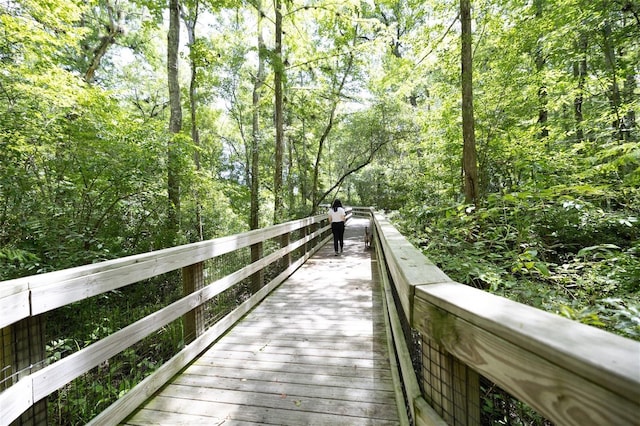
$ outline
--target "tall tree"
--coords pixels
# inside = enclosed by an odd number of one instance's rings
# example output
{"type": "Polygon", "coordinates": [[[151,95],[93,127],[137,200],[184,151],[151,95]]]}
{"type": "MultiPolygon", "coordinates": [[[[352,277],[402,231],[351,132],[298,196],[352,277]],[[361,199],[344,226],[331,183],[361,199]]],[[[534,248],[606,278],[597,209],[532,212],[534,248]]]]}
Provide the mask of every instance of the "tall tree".
{"type": "Polygon", "coordinates": [[[274,195],[274,223],[279,223],[283,218],[284,209],[283,200],[283,165],[284,143],[284,116],[283,93],[283,86],[284,66],[282,58],[282,39],[283,35],[282,20],[282,0],[274,0],[275,16],[275,43],[273,59],[274,75],[274,93],[275,99],[274,104],[275,130],[276,134],[275,139],[275,159],[273,189],[274,195]]]}
{"type": "Polygon", "coordinates": [[[263,13],[261,0],[256,0],[257,18],[257,44],[258,64],[256,73],[253,79],[252,104],[252,127],[250,189],[251,193],[250,216],[249,224],[251,229],[257,229],[260,227],[259,222],[260,198],[260,179],[259,175],[260,167],[260,157],[259,152],[261,141],[260,116],[261,90],[265,80],[264,59],[266,48],[263,37],[262,30],[263,13]]]}
{"type": "Polygon", "coordinates": [[[474,117],[473,104],[473,74],[471,12],[471,0],[460,0],[461,38],[461,71],[462,93],[462,119],[463,141],[463,166],[464,194],[466,203],[476,203],[479,197],[478,190],[477,154],[476,150],[474,117]]]}
{"type": "Polygon", "coordinates": [[[169,26],[167,38],[167,73],[170,109],[169,128],[170,135],[167,147],[168,169],[167,181],[168,197],[168,229],[173,234],[170,238],[175,238],[179,230],[180,218],[180,197],[179,142],[179,137],[182,127],[182,111],[178,69],[179,65],[179,55],[180,7],[179,0],[169,0],[169,26]]]}
{"type": "MultiPolygon", "coordinates": [[[[193,0],[187,3],[186,7],[181,9],[183,21],[187,30],[190,70],[191,71],[189,89],[189,104],[191,124],[191,137],[194,148],[193,151],[193,161],[197,173],[199,173],[201,168],[200,159],[200,141],[198,117],[198,108],[197,93],[199,58],[196,34],[196,25],[198,21],[200,4],[200,0],[193,0]]],[[[204,238],[204,234],[202,218],[202,206],[197,183],[194,187],[195,209],[195,221],[198,240],[202,241],[204,238]]]]}
{"type": "MultiPolygon", "coordinates": [[[[263,16],[261,0],[256,0],[257,18],[257,47],[258,63],[256,72],[253,78],[252,105],[251,165],[250,182],[250,192],[251,196],[250,205],[250,214],[249,221],[250,229],[258,229],[260,226],[260,157],[259,152],[261,144],[260,111],[262,92],[265,77],[264,60],[266,49],[263,37],[262,30],[263,16]]],[[[260,242],[251,246],[251,258],[252,262],[258,261],[263,255],[263,244],[260,242]]],[[[254,291],[257,291],[262,284],[264,272],[260,271],[252,276],[252,286],[254,291]]]]}

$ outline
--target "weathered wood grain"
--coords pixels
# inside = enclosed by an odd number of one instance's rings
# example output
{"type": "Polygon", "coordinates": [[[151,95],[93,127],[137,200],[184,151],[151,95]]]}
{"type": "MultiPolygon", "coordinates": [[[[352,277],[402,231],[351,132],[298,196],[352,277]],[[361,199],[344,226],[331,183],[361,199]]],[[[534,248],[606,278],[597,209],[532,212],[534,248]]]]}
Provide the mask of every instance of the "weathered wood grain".
{"type": "Polygon", "coordinates": [[[640,424],[638,409],[640,388],[631,384],[640,382],[640,344],[567,319],[528,307],[458,284],[444,284],[416,289],[415,318],[420,320],[416,326],[424,334],[434,339],[449,352],[558,424],[575,425],[625,424],[629,425],[640,424]],[[448,311],[441,308],[452,303],[457,307],[448,311]],[[602,345],[593,345],[594,340],[602,345]]]}
{"type": "Polygon", "coordinates": [[[338,425],[361,426],[367,425],[386,426],[397,426],[397,421],[350,416],[330,413],[319,413],[300,409],[295,400],[291,401],[291,409],[275,409],[268,407],[243,406],[205,401],[197,401],[159,397],[154,403],[155,410],[149,409],[143,410],[141,417],[137,417],[127,421],[126,425],[177,425],[188,424],[211,425],[239,425],[243,424],[282,425],[295,425],[334,426],[338,425]],[[181,416],[186,414],[188,420],[184,421],[181,416]],[[144,417],[144,421],[139,420],[144,417]]]}
{"type": "Polygon", "coordinates": [[[22,413],[33,405],[33,394],[32,390],[33,386],[32,381],[30,377],[25,377],[7,389],[0,393],[0,407],[3,407],[0,411],[0,424],[4,425],[8,425],[22,413]]]}
{"type": "Polygon", "coordinates": [[[436,342],[438,347],[423,351],[423,364],[437,366],[435,371],[423,385],[439,389],[433,397],[442,401],[434,404],[450,415],[454,413],[463,422],[469,422],[469,413],[464,413],[457,404],[461,391],[477,399],[477,390],[470,388],[469,376],[478,381],[474,374],[465,374],[468,383],[452,380],[454,369],[472,369],[485,375],[504,389],[558,424],[579,425],[621,424],[640,425],[640,343],[451,281],[390,225],[382,215],[375,215],[377,230],[380,234],[378,255],[394,285],[406,317],[425,339],[436,342]],[[465,363],[466,367],[456,364],[451,355],[465,363]],[[461,390],[454,397],[449,392],[456,387],[461,390]]]}

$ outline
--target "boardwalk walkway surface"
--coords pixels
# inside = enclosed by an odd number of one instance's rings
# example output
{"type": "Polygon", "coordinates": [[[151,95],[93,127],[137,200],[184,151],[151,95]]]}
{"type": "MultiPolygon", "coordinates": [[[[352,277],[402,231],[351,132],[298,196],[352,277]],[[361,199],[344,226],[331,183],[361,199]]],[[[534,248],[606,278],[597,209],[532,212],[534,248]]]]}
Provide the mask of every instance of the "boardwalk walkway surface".
{"type": "Polygon", "coordinates": [[[371,251],[365,250],[362,237],[367,219],[352,219],[347,225],[344,254],[334,257],[332,241],[327,244],[245,318],[125,422],[129,425],[177,424],[238,425],[261,424],[284,425],[398,425],[398,419],[395,396],[389,363],[380,291],[373,279],[371,251]]]}

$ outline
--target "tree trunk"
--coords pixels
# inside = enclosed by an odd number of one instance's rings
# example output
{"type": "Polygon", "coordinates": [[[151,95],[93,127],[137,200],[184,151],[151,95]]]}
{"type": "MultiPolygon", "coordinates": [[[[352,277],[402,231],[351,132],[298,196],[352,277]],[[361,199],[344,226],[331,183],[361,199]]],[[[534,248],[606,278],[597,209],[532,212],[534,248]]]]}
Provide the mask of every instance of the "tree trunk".
{"type": "Polygon", "coordinates": [[[264,80],[264,53],[266,49],[262,34],[262,18],[261,3],[259,0],[256,5],[258,14],[257,20],[258,42],[258,70],[253,82],[252,105],[252,127],[250,188],[251,194],[250,217],[249,224],[251,229],[259,229],[259,213],[260,203],[259,192],[260,188],[259,179],[259,151],[261,138],[260,127],[260,112],[261,90],[264,80]]]}
{"type": "Polygon", "coordinates": [[[611,39],[612,35],[611,25],[609,21],[605,21],[603,28],[603,36],[605,61],[611,74],[611,80],[608,94],[613,118],[612,125],[615,130],[614,138],[620,141],[624,139],[623,133],[623,128],[624,124],[620,114],[621,96],[619,86],[617,79],[617,61],[613,44],[611,39]]]}
{"type": "Polygon", "coordinates": [[[282,58],[282,13],[281,9],[282,5],[281,0],[274,0],[275,4],[275,54],[273,59],[274,73],[275,113],[275,126],[276,130],[275,147],[274,190],[274,223],[278,223],[282,220],[284,207],[282,190],[283,182],[283,154],[284,150],[283,107],[283,76],[284,70],[282,58]]]}
{"type": "MultiPolygon", "coordinates": [[[[287,171],[288,169],[287,177],[285,182],[285,186],[287,193],[287,205],[289,211],[295,211],[296,207],[296,203],[294,191],[294,188],[298,186],[298,183],[294,181],[295,177],[293,174],[294,166],[294,161],[293,142],[289,138],[287,146],[288,151],[287,162],[287,171]]],[[[291,123],[287,123],[288,126],[291,123]]]]}
{"type": "MultiPolygon", "coordinates": [[[[629,68],[624,84],[623,90],[624,102],[628,104],[634,102],[637,84],[636,76],[632,68],[629,68]]],[[[635,131],[636,127],[636,112],[630,107],[624,118],[625,131],[624,138],[628,141],[635,141],[636,139],[635,131]]]]}
{"type": "MultiPolygon", "coordinates": [[[[548,118],[547,99],[547,88],[544,82],[543,72],[546,64],[542,42],[542,36],[540,36],[537,45],[535,53],[535,61],[537,74],[541,79],[540,85],[538,89],[538,99],[539,103],[538,120],[538,125],[540,129],[539,136],[542,140],[549,136],[549,131],[547,125],[548,118]]],[[[534,3],[536,18],[541,19],[543,15],[544,0],[535,0],[534,3]]]]}
{"type": "Polygon", "coordinates": [[[587,36],[584,34],[580,34],[576,49],[579,53],[580,60],[573,63],[573,73],[574,77],[577,81],[577,93],[574,99],[574,113],[576,133],[576,142],[583,142],[585,137],[584,134],[583,124],[584,118],[583,113],[584,87],[587,69],[587,36]]]}
{"type": "Polygon", "coordinates": [[[123,11],[116,9],[117,4],[113,4],[111,1],[107,1],[106,4],[109,20],[110,21],[103,26],[106,28],[107,34],[101,37],[99,44],[93,51],[93,56],[85,73],[84,78],[85,82],[92,83],[95,77],[95,73],[99,68],[102,59],[106,54],[110,46],[111,46],[115,43],[117,36],[124,33],[123,23],[124,15],[123,11]]]}
{"type": "Polygon", "coordinates": [[[168,180],[167,178],[169,208],[168,213],[168,226],[172,238],[175,238],[179,229],[180,217],[180,189],[178,157],[179,149],[175,146],[178,142],[178,135],[181,131],[182,123],[182,114],[178,73],[179,30],[180,24],[180,11],[179,0],[169,0],[169,27],[167,39],[167,71],[170,107],[170,114],[169,125],[170,139],[168,143],[168,180]]]}
{"type": "MultiPolygon", "coordinates": [[[[196,41],[195,29],[198,18],[199,6],[199,1],[197,0],[192,4],[192,9],[188,11],[188,14],[183,14],[183,20],[187,29],[188,41],[190,48],[190,67],[191,71],[189,91],[189,100],[191,124],[191,136],[194,147],[193,154],[194,165],[197,173],[201,171],[200,156],[200,144],[197,111],[197,60],[192,49],[196,41]]],[[[194,191],[195,205],[195,220],[197,236],[200,242],[204,239],[204,235],[202,219],[202,205],[200,199],[198,185],[193,185],[194,191]]]]}
{"type": "MultiPolygon", "coordinates": [[[[259,150],[261,144],[260,113],[261,89],[264,82],[264,56],[266,49],[262,34],[262,10],[261,0],[256,0],[257,16],[258,69],[253,82],[252,105],[252,124],[251,157],[250,189],[251,193],[249,226],[251,230],[259,228],[260,192],[259,165],[260,163],[259,150]]],[[[252,292],[255,293],[262,287],[264,279],[264,271],[261,270],[252,275],[251,280],[252,292]]],[[[251,245],[251,262],[256,262],[262,258],[263,254],[263,244],[261,242],[251,245]]]]}
{"type": "Polygon", "coordinates": [[[460,0],[460,6],[461,28],[462,32],[461,41],[462,118],[463,136],[463,175],[465,202],[471,204],[477,203],[478,199],[478,182],[477,159],[474,124],[473,97],[472,60],[471,13],[471,5],[470,0],[460,0]]]}

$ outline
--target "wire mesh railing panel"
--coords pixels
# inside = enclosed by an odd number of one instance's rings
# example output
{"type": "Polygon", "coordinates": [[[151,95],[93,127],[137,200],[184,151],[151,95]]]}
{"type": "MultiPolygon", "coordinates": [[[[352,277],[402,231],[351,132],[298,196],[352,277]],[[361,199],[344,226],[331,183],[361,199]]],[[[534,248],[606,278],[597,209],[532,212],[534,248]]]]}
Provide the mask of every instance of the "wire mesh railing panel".
{"type": "Polygon", "coordinates": [[[13,377],[16,373],[14,364],[12,361],[12,352],[10,349],[13,345],[13,335],[12,330],[9,326],[4,328],[0,329],[0,337],[1,341],[0,350],[0,391],[4,390],[12,385],[14,381],[13,377]]]}
{"type": "Polygon", "coordinates": [[[231,274],[241,269],[251,263],[251,252],[250,247],[244,247],[205,261],[205,268],[204,272],[205,276],[205,283],[207,284],[231,274]]]}
{"type": "Polygon", "coordinates": [[[479,400],[478,375],[459,360],[447,352],[432,339],[422,336],[422,379],[423,395],[425,399],[447,424],[461,426],[479,424],[479,410],[480,404],[479,400]]]}
{"type": "Polygon", "coordinates": [[[252,295],[252,288],[250,279],[245,279],[234,286],[225,290],[204,304],[205,318],[205,328],[209,328],[242,304],[244,302],[252,295]]]}
{"type": "Polygon", "coordinates": [[[59,425],[76,425],[85,424],[152,373],[165,362],[180,351],[184,345],[182,330],[182,321],[178,319],[165,326],[145,339],[135,344],[70,382],[49,396],[48,401],[48,423],[59,425]]]}
{"type": "Polygon", "coordinates": [[[520,401],[485,377],[480,377],[481,402],[482,406],[481,413],[481,424],[492,426],[504,425],[511,426],[553,426],[552,422],[542,416],[526,404],[520,401]]]}
{"type": "MultiPolygon", "coordinates": [[[[180,271],[175,271],[143,281],[59,308],[46,314],[46,364],[50,364],[73,354],[172,303],[181,297],[180,271]]],[[[177,319],[156,331],[149,336],[66,384],[47,398],[49,424],[70,425],[84,424],[94,417],[145,378],[164,362],[176,354],[184,345],[181,319],[177,319]]]]}
{"type": "Polygon", "coordinates": [[[452,373],[450,369],[450,361],[434,341],[427,338],[423,338],[422,345],[422,374],[425,399],[446,422],[450,424],[454,417],[453,412],[453,392],[450,386],[450,382],[446,377],[452,373]]]}

